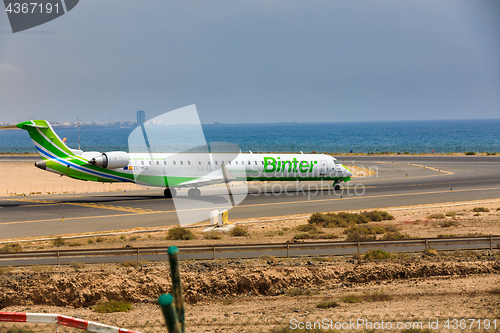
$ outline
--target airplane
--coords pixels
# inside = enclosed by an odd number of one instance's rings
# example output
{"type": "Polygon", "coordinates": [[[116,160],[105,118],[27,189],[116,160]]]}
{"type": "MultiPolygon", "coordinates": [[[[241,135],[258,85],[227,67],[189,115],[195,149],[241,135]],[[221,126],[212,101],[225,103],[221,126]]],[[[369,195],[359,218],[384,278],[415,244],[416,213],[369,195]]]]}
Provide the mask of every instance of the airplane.
{"type": "Polygon", "coordinates": [[[201,193],[199,187],[241,180],[248,181],[332,181],[335,191],[340,189],[340,183],[350,181],[353,173],[332,156],[321,154],[286,154],[248,153],[233,154],[173,153],[129,153],[122,151],[100,152],[95,151],[87,152],[71,148],[57,135],[47,120],[30,120],[19,124],[0,127],[0,129],[19,128],[27,131],[33,141],[42,160],[35,163],[35,167],[79,180],[101,182],[127,182],[148,186],[165,188],[164,193],[165,197],[175,197],[179,189],[188,188],[188,197],[199,197],[201,193]]]}

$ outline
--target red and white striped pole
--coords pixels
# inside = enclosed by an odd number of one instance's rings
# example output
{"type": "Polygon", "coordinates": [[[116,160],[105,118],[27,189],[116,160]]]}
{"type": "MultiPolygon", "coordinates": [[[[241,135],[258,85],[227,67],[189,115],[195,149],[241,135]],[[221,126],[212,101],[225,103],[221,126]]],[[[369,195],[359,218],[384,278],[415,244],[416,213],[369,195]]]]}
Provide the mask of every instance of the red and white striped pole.
{"type": "Polygon", "coordinates": [[[89,331],[89,332],[104,333],[139,333],[141,332],[106,325],[71,317],[55,314],[24,313],[6,312],[0,312],[0,322],[14,322],[37,323],[44,323],[61,325],[89,331]]]}

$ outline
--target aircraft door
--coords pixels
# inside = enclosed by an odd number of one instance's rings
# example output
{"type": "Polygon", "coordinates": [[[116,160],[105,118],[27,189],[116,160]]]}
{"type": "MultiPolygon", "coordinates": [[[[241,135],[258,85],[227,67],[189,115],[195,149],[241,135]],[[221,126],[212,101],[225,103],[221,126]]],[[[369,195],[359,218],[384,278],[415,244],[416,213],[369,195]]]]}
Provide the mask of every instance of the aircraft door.
{"type": "Polygon", "coordinates": [[[327,162],[323,160],[321,162],[320,176],[323,176],[327,174],[327,162]]]}

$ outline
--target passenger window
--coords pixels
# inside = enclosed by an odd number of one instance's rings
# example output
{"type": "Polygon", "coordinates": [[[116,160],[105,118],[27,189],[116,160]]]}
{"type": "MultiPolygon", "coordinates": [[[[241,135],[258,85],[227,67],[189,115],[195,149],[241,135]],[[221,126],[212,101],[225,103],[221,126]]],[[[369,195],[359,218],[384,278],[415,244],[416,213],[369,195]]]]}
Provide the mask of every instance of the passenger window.
{"type": "Polygon", "coordinates": [[[231,165],[231,161],[228,161],[228,164],[231,165]]]}
{"type": "Polygon", "coordinates": [[[209,160],[208,163],[209,167],[211,164],[211,162],[209,160]]]}
{"type": "Polygon", "coordinates": [[[261,161],[262,165],[264,165],[264,161],[261,161]]]}
{"type": "Polygon", "coordinates": [[[166,165],[166,161],[163,161],[163,164],[166,165]]]}
{"type": "Polygon", "coordinates": [[[180,161],[180,164],[183,165],[183,161],[180,161]]]}
{"type": "Polygon", "coordinates": [[[202,164],[200,160],[199,163],[200,166],[202,164]]]}
{"type": "Polygon", "coordinates": [[[156,161],[156,165],[159,165],[159,161],[156,161]]]}
{"type": "Polygon", "coordinates": [[[256,166],[258,164],[256,160],[255,163],[256,166]]]}
{"type": "Polygon", "coordinates": [[[235,164],[238,165],[238,161],[235,161],[235,164]]]}
{"type": "Polygon", "coordinates": [[[152,164],[150,160],[149,163],[150,166],[152,164]]]}
{"type": "Polygon", "coordinates": [[[248,165],[251,165],[251,161],[248,161],[248,165]]]}
{"type": "Polygon", "coordinates": [[[188,161],[188,165],[191,165],[190,162],[191,161],[188,161]]]}
{"type": "Polygon", "coordinates": [[[141,165],[144,165],[144,161],[141,161],[141,165]]]}
{"type": "Polygon", "coordinates": [[[176,161],[173,161],[173,165],[176,165],[176,161]]]}
{"type": "Polygon", "coordinates": [[[218,165],[218,163],[219,162],[215,161],[215,165],[218,165]]]}

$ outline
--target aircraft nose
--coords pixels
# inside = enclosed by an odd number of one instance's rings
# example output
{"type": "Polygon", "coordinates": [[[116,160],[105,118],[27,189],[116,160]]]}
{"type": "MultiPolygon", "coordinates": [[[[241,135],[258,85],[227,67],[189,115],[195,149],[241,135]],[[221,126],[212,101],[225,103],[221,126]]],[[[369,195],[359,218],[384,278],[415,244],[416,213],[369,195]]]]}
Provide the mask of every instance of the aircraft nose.
{"type": "Polygon", "coordinates": [[[346,175],[346,177],[350,177],[354,174],[344,166],[345,171],[346,175]]]}

